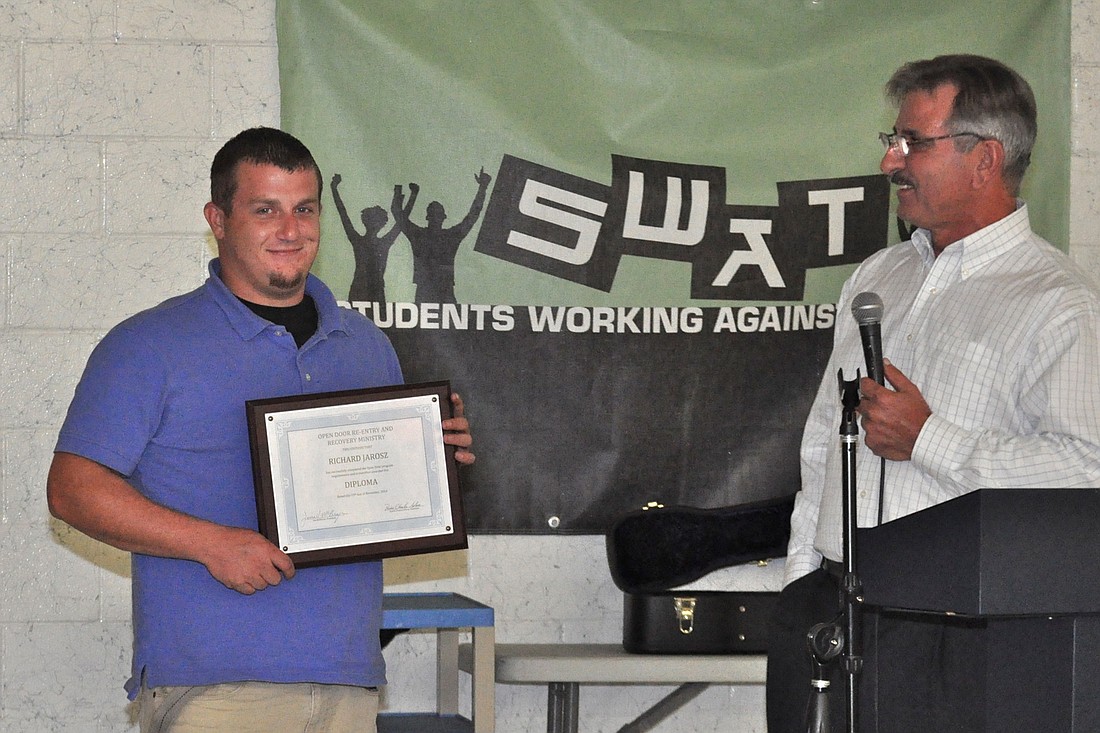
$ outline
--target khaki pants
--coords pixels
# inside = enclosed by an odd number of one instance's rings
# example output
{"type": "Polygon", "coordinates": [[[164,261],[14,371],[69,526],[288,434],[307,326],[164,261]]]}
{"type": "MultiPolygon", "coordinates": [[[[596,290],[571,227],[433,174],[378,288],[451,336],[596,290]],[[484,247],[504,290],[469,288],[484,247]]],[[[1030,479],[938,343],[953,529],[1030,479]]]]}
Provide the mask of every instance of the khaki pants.
{"type": "Polygon", "coordinates": [[[207,686],[142,688],[139,697],[140,733],[197,733],[201,732],[268,733],[376,733],[376,720],[379,704],[378,688],[305,683],[283,684],[259,682],[244,682],[207,686]]]}

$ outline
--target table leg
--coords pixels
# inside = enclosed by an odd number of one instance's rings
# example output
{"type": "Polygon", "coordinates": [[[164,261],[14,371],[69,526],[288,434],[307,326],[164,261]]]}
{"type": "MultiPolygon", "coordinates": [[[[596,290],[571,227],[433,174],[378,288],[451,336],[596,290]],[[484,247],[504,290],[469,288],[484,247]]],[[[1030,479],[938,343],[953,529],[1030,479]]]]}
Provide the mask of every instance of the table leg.
{"type": "Polygon", "coordinates": [[[619,729],[618,733],[646,733],[650,731],[666,718],[705,691],[709,683],[685,683],[639,716],[629,724],[619,729]]]}
{"type": "Polygon", "coordinates": [[[437,710],[442,715],[457,715],[459,711],[458,650],[459,640],[459,631],[455,628],[438,628],[437,633],[437,710]]]}
{"type": "Polygon", "coordinates": [[[547,733],[578,733],[579,709],[579,683],[556,682],[548,684],[548,710],[547,733]]]}
{"type": "Polygon", "coordinates": [[[474,627],[472,631],[473,653],[473,665],[471,673],[472,715],[475,733],[495,733],[495,629],[491,626],[486,627],[474,627]]]}

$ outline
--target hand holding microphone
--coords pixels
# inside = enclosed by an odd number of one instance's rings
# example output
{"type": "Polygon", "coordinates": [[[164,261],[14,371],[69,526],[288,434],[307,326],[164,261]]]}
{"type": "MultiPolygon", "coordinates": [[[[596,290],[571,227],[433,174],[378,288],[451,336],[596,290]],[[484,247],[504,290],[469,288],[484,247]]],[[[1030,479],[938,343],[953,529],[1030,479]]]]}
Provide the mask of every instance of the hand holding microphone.
{"type": "MultiPolygon", "coordinates": [[[[863,397],[857,411],[861,415],[867,448],[880,457],[891,460],[909,460],[918,435],[931,414],[931,410],[918,387],[891,364],[889,383],[892,388],[868,386],[863,390],[863,397]]],[[[862,292],[852,300],[852,313],[859,327],[866,366],[869,378],[879,385],[885,385],[887,380],[881,340],[882,299],[874,292],[862,292]]]]}

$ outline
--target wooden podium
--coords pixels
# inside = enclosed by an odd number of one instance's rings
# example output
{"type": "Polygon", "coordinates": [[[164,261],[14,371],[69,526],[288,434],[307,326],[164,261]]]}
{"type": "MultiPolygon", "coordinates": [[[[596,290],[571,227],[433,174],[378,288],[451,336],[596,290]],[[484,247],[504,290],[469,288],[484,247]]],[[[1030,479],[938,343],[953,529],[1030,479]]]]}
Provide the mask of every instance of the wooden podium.
{"type": "Polygon", "coordinates": [[[986,731],[1001,733],[1088,733],[1100,731],[1100,489],[1015,489],[978,491],[857,534],[857,560],[867,606],[977,619],[984,679],[946,680],[973,690],[974,704],[984,706],[986,731]]]}

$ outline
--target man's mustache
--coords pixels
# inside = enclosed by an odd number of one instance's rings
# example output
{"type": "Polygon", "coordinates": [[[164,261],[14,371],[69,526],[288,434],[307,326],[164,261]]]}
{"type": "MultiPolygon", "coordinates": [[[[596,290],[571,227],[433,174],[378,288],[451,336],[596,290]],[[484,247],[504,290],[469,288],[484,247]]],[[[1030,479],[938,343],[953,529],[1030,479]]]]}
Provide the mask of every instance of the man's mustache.
{"type": "Polygon", "coordinates": [[[889,175],[888,179],[891,184],[898,186],[914,186],[914,183],[900,172],[896,172],[889,175]]]}

